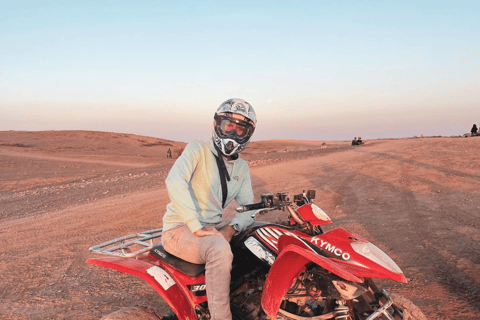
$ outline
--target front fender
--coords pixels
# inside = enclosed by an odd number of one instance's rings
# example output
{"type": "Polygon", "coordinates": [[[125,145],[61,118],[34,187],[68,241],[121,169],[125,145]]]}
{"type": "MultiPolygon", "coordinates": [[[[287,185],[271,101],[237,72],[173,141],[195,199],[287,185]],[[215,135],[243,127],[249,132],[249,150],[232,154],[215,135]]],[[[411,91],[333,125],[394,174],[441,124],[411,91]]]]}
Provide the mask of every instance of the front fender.
{"type": "Polygon", "coordinates": [[[261,302],[263,310],[271,317],[275,317],[277,313],[283,298],[292,284],[292,282],[302,271],[308,263],[312,262],[341,277],[346,280],[359,283],[363,283],[363,280],[355,276],[339,265],[334,263],[328,259],[319,255],[298,239],[290,236],[282,236],[279,240],[279,246],[280,252],[269,272],[266,279],[261,302]]]}
{"type": "Polygon", "coordinates": [[[195,311],[191,302],[172,276],[164,270],[158,267],[144,261],[131,258],[104,258],[100,259],[88,259],[86,262],[90,264],[104,267],[131,274],[142,279],[150,285],[165,301],[175,313],[179,319],[193,320],[197,319],[195,311]]]}

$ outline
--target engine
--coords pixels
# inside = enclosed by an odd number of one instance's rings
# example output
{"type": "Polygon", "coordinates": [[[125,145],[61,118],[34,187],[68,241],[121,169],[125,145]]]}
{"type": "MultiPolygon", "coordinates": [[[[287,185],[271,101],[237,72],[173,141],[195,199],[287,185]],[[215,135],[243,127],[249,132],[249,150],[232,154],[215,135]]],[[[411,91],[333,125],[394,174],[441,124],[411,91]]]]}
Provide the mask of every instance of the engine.
{"type": "MultiPolygon", "coordinates": [[[[341,298],[338,291],[332,284],[331,275],[327,274],[322,268],[313,268],[306,270],[299,275],[288,291],[280,307],[279,313],[286,315],[296,315],[304,317],[312,317],[332,311],[336,306],[335,301],[335,297],[341,298]]],[[[246,275],[243,282],[231,295],[232,309],[232,313],[235,313],[234,306],[240,307],[244,313],[242,318],[250,320],[261,320],[268,319],[261,309],[260,303],[266,275],[253,273],[246,275]]]]}

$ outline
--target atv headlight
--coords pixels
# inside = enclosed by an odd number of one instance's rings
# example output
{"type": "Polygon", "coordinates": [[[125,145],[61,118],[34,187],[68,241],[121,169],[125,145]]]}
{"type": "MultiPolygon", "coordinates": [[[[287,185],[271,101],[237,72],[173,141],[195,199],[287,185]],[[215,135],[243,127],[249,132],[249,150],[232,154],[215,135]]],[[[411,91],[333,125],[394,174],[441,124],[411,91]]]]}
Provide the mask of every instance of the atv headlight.
{"type": "Polygon", "coordinates": [[[380,249],[371,243],[369,242],[352,242],[351,245],[354,251],[361,255],[378,264],[392,272],[399,274],[403,274],[401,270],[395,262],[386,254],[380,249]]]}
{"type": "Polygon", "coordinates": [[[321,208],[316,205],[312,203],[311,208],[312,206],[312,212],[314,213],[315,217],[323,221],[331,221],[331,220],[327,213],[324,212],[321,208]]]}

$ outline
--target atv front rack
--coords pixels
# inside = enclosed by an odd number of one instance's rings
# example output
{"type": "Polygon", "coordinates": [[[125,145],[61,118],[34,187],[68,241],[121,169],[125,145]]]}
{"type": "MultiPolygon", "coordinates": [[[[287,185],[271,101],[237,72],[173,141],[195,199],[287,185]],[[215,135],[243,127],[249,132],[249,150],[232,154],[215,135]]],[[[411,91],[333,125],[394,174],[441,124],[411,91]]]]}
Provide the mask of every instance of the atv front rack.
{"type": "Polygon", "coordinates": [[[155,229],[139,233],[129,235],[114,239],[98,245],[90,247],[89,251],[96,253],[126,258],[135,257],[139,255],[152,249],[154,244],[153,240],[162,236],[162,228],[158,229],[155,229]]]}

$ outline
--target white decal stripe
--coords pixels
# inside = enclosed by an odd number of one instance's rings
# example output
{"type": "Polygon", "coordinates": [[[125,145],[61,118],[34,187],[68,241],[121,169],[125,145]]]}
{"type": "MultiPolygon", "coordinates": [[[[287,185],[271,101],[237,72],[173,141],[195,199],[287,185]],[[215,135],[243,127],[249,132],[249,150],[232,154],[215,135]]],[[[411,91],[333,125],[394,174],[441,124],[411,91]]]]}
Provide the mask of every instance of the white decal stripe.
{"type": "Polygon", "coordinates": [[[271,231],[273,230],[269,228],[265,228],[266,232],[267,230],[269,234],[270,232],[271,236],[272,236],[276,239],[277,239],[278,241],[279,237],[274,231],[271,231]]]}
{"type": "Polygon", "coordinates": [[[288,233],[288,235],[290,235],[298,239],[304,243],[305,243],[308,248],[313,252],[316,254],[318,254],[317,252],[308,245],[307,241],[303,239],[292,233],[288,233]]]}
{"type": "Polygon", "coordinates": [[[281,231],[277,229],[271,229],[276,233],[277,233],[279,237],[285,234],[281,231]]]}
{"type": "Polygon", "coordinates": [[[256,231],[260,234],[258,235],[262,234],[267,237],[269,236],[267,232],[262,228],[260,229],[259,229],[256,231]]]}
{"type": "MultiPolygon", "coordinates": [[[[353,260],[347,260],[347,262],[364,268],[370,269],[370,268],[364,265],[353,260]]],[[[344,259],[343,261],[345,261],[344,259]]]]}
{"type": "Polygon", "coordinates": [[[312,248],[311,248],[307,241],[304,239],[302,239],[300,238],[301,241],[304,242],[309,249],[316,254],[319,254],[312,248]]]}
{"type": "Polygon", "coordinates": [[[259,232],[258,235],[270,245],[275,249],[278,251],[278,249],[271,241],[266,238],[264,234],[259,232]]]}

